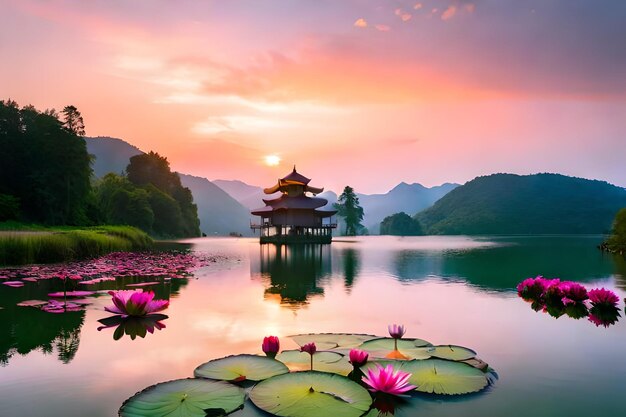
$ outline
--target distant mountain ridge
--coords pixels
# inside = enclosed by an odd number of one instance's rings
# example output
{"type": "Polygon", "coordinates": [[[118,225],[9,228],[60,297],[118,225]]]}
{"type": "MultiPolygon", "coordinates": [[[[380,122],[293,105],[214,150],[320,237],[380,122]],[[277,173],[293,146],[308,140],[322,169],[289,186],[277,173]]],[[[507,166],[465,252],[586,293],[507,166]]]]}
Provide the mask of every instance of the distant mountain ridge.
{"type": "MultiPolygon", "coordinates": [[[[458,184],[446,183],[439,186],[428,188],[418,183],[409,184],[402,182],[385,194],[357,194],[361,205],[364,209],[364,218],[363,223],[368,229],[371,234],[378,234],[381,221],[386,217],[402,211],[412,214],[430,206],[436,201],[453,189],[459,186],[458,184]]],[[[258,208],[264,205],[262,199],[274,198],[278,195],[265,195],[261,187],[250,185],[238,180],[220,180],[212,181],[228,193],[240,203],[250,209],[258,208]]],[[[338,197],[335,191],[327,190],[317,196],[327,199],[328,203],[324,208],[331,209],[338,197]]]]}
{"type": "MultiPolygon", "coordinates": [[[[201,230],[208,235],[227,235],[232,232],[239,233],[245,235],[251,235],[249,224],[251,216],[247,208],[243,206],[222,189],[207,179],[186,174],[179,173],[183,185],[191,190],[194,197],[194,201],[198,207],[198,214],[201,230]]],[[[130,157],[143,153],[140,149],[120,139],[107,137],[97,137],[93,138],[87,137],[86,140],[88,152],[95,156],[93,166],[95,177],[101,177],[110,172],[119,174],[123,172],[128,164],[130,157]]]]}
{"type": "Polygon", "coordinates": [[[380,230],[380,223],[386,217],[401,212],[413,214],[433,205],[438,200],[460,185],[448,182],[441,185],[428,188],[418,183],[409,184],[402,182],[385,194],[357,194],[365,213],[363,223],[372,234],[378,234],[380,230]]]}
{"type": "Polygon", "coordinates": [[[269,199],[278,197],[280,193],[277,193],[270,195],[265,194],[262,187],[250,185],[240,180],[224,180],[219,179],[211,181],[218,186],[245,207],[250,210],[264,206],[262,199],[269,199]]]}
{"type": "Polygon", "coordinates": [[[438,201],[431,207],[415,215],[427,233],[434,234],[599,234],[608,232],[617,211],[626,205],[626,189],[601,181],[570,177],[558,174],[543,173],[531,175],[497,174],[479,177],[453,190],[438,201]]]}

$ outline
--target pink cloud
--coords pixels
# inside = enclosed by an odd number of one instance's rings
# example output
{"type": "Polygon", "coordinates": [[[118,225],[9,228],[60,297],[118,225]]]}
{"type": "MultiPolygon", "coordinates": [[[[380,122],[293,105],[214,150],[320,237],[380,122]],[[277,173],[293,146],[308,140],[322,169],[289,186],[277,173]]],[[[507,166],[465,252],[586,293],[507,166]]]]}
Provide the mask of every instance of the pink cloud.
{"type": "Polygon", "coordinates": [[[376,24],[375,27],[378,31],[385,32],[387,32],[391,30],[390,26],[382,24],[376,24]]]}
{"type": "Polygon", "coordinates": [[[456,13],[457,9],[456,6],[452,5],[451,5],[442,13],[441,18],[443,21],[453,18],[456,13]]]}
{"type": "Polygon", "coordinates": [[[354,26],[360,28],[364,28],[368,26],[368,24],[366,20],[362,18],[358,18],[354,23],[354,26]]]}

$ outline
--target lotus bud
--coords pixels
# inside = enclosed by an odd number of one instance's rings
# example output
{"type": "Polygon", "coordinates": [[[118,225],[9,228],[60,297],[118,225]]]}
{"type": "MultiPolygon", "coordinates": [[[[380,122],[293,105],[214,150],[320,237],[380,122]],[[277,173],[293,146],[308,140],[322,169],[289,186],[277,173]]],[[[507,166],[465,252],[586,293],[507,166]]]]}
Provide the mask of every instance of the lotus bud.
{"type": "Polygon", "coordinates": [[[369,355],[367,352],[357,349],[352,349],[349,354],[349,360],[352,365],[356,368],[360,367],[366,364],[368,359],[369,355]]]}
{"type": "Polygon", "coordinates": [[[279,340],[277,336],[268,336],[263,339],[262,348],[263,352],[270,358],[275,358],[280,349],[280,345],[279,340]]]}

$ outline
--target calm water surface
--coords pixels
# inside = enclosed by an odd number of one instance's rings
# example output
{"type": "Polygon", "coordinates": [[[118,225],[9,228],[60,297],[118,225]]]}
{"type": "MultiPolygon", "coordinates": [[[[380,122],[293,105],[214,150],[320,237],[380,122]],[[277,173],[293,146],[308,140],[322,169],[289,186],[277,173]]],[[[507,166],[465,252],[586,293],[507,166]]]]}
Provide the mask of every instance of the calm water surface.
{"type": "MultiPolygon", "coordinates": [[[[398,416],[548,416],[626,415],[626,318],[609,328],[597,327],[585,319],[555,318],[533,311],[516,294],[513,287],[524,278],[540,274],[613,289],[620,295],[622,311],[626,292],[626,262],[594,249],[601,237],[552,237],[503,238],[426,237],[410,238],[376,237],[337,240],[330,246],[283,247],[261,246],[253,239],[199,239],[190,241],[194,250],[227,255],[229,260],[199,270],[193,279],[172,280],[155,288],[161,298],[171,297],[164,328],[144,338],[113,340],[114,329],[98,330],[99,320],[110,315],[102,309],[111,302],[108,296],[99,297],[83,312],[56,315],[14,305],[20,301],[45,297],[56,283],[44,280],[19,288],[0,287],[0,416],[115,416],[122,402],[137,391],[158,382],[192,376],[194,367],[208,360],[235,353],[260,352],[260,342],[265,335],[280,335],[284,348],[292,347],[286,335],[309,332],[353,332],[385,335],[387,323],[405,323],[408,336],[423,338],[435,344],[457,344],[472,348],[500,374],[495,385],[482,393],[454,398],[419,396],[413,399],[409,410],[398,410],[398,416]]],[[[258,416],[263,415],[250,406],[232,416],[258,416]]],[[[123,287],[129,278],[104,285],[123,287]]]]}

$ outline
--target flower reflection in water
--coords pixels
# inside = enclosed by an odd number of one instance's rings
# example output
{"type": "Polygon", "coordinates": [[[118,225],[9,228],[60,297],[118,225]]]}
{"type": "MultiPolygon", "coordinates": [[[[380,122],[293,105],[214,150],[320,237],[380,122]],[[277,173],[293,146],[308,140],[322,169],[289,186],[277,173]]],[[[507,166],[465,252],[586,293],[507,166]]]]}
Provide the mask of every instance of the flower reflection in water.
{"type": "Polygon", "coordinates": [[[167,326],[162,322],[169,317],[163,314],[151,314],[151,315],[140,317],[125,317],[118,315],[111,316],[103,319],[98,320],[102,325],[96,330],[100,331],[109,328],[115,328],[113,335],[114,340],[120,340],[126,333],[133,341],[138,336],[143,339],[148,333],[153,334],[155,329],[160,330],[167,326]]]}

